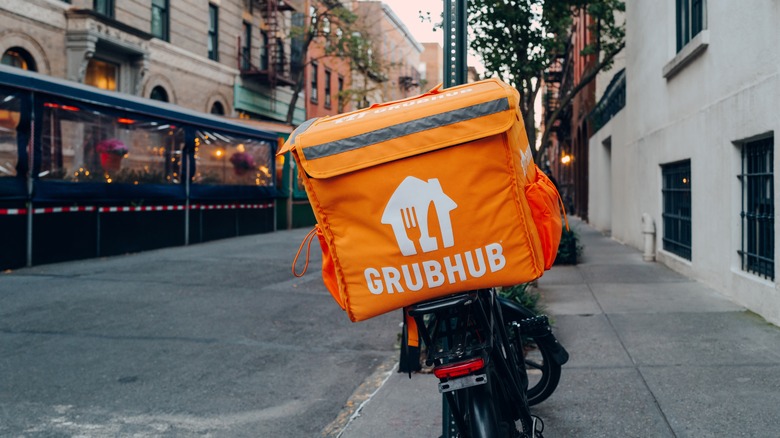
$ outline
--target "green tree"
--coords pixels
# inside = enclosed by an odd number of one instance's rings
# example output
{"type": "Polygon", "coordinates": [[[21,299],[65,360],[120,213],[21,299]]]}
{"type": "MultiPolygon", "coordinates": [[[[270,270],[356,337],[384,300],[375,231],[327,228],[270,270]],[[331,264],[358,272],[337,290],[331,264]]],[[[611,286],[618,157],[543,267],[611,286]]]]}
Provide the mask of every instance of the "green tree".
{"type": "Polygon", "coordinates": [[[544,132],[539,150],[534,150],[534,157],[537,161],[546,149],[553,122],[559,117],[561,111],[583,87],[595,78],[598,72],[609,68],[614,58],[624,47],[625,26],[617,13],[625,11],[625,0],[470,0],[468,4],[469,20],[471,32],[470,45],[482,60],[488,76],[495,75],[516,87],[520,94],[520,103],[530,144],[535,144],[536,132],[534,103],[541,88],[544,75],[566,51],[574,16],[584,9],[593,20],[591,30],[595,36],[595,42],[585,47],[581,54],[596,56],[597,62],[583,74],[580,82],[571,86],[565,95],[560,96],[558,108],[552,113],[547,115],[544,132]]]}
{"type": "MultiPolygon", "coordinates": [[[[371,46],[370,41],[365,40],[365,33],[360,31],[357,16],[339,0],[312,0],[308,18],[302,26],[292,26],[290,33],[291,39],[299,43],[301,64],[294,70],[293,81],[293,93],[286,117],[286,123],[292,124],[293,116],[300,93],[304,86],[305,69],[313,62],[323,58],[332,57],[346,59],[359,70],[371,70],[371,51],[365,49],[371,46]],[[309,58],[309,50],[312,43],[323,44],[325,49],[323,56],[309,58]]],[[[348,95],[349,91],[345,89],[344,94],[348,95]]]]}

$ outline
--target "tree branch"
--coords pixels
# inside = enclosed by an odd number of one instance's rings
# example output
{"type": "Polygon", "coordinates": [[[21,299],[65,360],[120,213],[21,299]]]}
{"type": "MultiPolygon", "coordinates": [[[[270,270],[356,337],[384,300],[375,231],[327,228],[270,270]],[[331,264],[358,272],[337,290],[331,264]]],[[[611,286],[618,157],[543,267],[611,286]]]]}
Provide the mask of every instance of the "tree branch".
{"type": "Polygon", "coordinates": [[[625,46],[624,40],[618,45],[600,61],[597,65],[585,72],[579,83],[574,86],[560,101],[558,106],[547,119],[545,126],[543,135],[539,150],[536,153],[534,158],[537,160],[542,157],[548,145],[550,133],[553,125],[560,115],[563,110],[581,90],[591,82],[603,68],[611,62],[614,58],[625,46]]]}

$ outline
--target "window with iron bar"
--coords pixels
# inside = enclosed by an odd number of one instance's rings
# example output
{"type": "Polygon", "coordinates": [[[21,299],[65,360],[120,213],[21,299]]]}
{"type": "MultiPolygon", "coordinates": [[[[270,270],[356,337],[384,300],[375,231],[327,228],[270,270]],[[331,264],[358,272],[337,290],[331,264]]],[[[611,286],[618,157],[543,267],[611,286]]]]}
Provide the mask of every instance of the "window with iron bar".
{"type": "Polygon", "coordinates": [[[663,211],[662,215],[663,223],[663,249],[691,261],[692,253],[691,191],[691,167],[690,160],[662,165],[662,174],[663,184],[662,188],[663,204],[663,211]]]}
{"type": "Polygon", "coordinates": [[[773,169],[773,136],[745,143],[742,147],[742,168],[739,177],[742,187],[742,201],[741,214],[742,238],[740,254],[742,270],[755,274],[774,281],[774,192],[773,169]]]}

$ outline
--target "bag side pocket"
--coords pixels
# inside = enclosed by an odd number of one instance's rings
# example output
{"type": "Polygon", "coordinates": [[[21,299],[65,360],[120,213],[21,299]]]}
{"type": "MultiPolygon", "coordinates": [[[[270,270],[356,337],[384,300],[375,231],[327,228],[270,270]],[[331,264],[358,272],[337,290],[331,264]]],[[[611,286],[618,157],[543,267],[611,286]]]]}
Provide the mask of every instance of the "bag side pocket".
{"type": "Polygon", "coordinates": [[[325,237],[320,226],[316,225],[316,234],[318,238],[322,252],[322,274],[323,282],[330,293],[343,310],[346,309],[345,304],[340,294],[336,274],[335,264],[330,253],[330,250],[325,237]]]}
{"type": "Polygon", "coordinates": [[[532,212],[532,216],[539,236],[543,251],[545,270],[549,270],[555,261],[562,234],[562,216],[566,214],[563,212],[559,194],[554,184],[537,166],[535,169],[536,177],[534,181],[526,187],[526,197],[532,212]]]}

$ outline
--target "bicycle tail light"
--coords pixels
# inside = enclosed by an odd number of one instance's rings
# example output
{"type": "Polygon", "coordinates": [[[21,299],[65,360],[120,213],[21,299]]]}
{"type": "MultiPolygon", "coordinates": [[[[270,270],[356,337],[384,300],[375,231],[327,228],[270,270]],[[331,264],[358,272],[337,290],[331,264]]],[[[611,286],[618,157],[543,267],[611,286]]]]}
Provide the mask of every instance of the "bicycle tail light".
{"type": "Polygon", "coordinates": [[[467,375],[480,370],[485,367],[485,362],[482,357],[478,357],[463,361],[438,366],[433,369],[433,373],[437,378],[442,379],[446,378],[449,379],[455,378],[467,375]]]}

